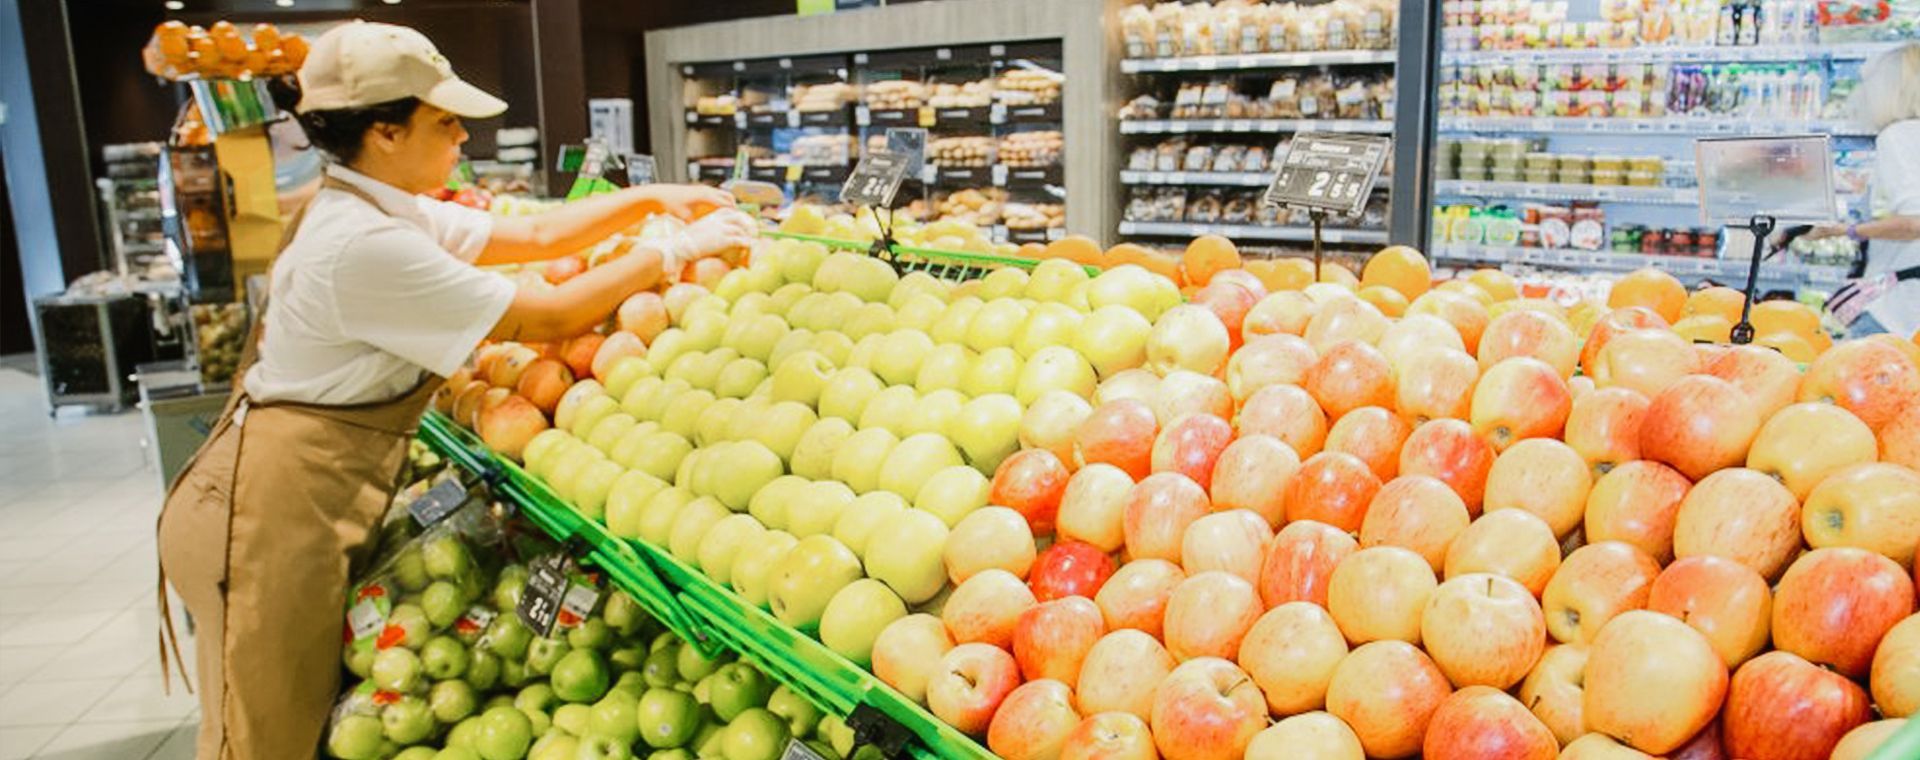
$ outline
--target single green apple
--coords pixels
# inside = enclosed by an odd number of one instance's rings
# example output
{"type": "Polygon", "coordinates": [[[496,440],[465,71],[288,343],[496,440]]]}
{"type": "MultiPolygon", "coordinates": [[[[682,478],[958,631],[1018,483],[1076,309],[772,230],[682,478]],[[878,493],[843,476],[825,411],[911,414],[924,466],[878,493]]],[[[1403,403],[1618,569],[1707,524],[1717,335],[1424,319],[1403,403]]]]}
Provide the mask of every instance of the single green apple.
{"type": "Polygon", "coordinates": [[[906,603],[885,583],[871,578],[863,578],[843,587],[829,602],[820,621],[820,640],[830,649],[862,667],[869,666],[874,642],[886,625],[907,615],[906,603]]]}
{"type": "Polygon", "coordinates": [[[799,539],[783,530],[768,530],[738,554],[729,573],[731,586],[747,604],[763,607],[768,601],[769,585],[775,566],[799,543],[799,539]]]}
{"type": "Polygon", "coordinates": [[[477,707],[477,699],[474,687],[464,680],[448,680],[435,684],[430,691],[427,701],[435,719],[443,724],[452,725],[473,714],[477,707]]]}
{"type": "Polygon", "coordinates": [[[531,744],[533,735],[533,723],[526,713],[513,707],[495,707],[483,713],[472,739],[472,748],[484,760],[522,760],[531,744]]]}
{"type": "Polygon", "coordinates": [[[870,536],[867,548],[865,567],[869,576],[885,583],[909,605],[918,605],[931,599],[947,585],[947,579],[943,559],[948,528],[941,518],[927,511],[910,509],[886,519],[870,536]]]}
{"type": "Polygon", "coordinates": [[[348,715],[330,727],[328,739],[328,751],[331,756],[340,760],[374,760],[378,757],[384,738],[383,721],[378,718],[362,715],[348,715]]]}
{"type": "Polygon", "coordinates": [[[436,681],[459,678],[464,675],[470,664],[470,653],[468,648],[452,637],[446,636],[436,636],[428,641],[423,647],[420,654],[420,661],[426,675],[436,681]]]}
{"type": "Polygon", "coordinates": [[[589,703],[601,699],[611,686],[611,678],[608,666],[597,651],[588,648],[571,650],[555,664],[550,679],[555,695],[561,700],[571,703],[589,703]]]}
{"type": "Polygon", "coordinates": [[[411,745],[426,739],[437,727],[434,716],[427,702],[416,696],[405,696],[382,709],[381,722],[385,739],[400,745],[411,745]]]}
{"type": "Polygon", "coordinates": [[[796,628],[809,629],[817,626],[828,602],[843,587],[862,577],[860,558],[843,544],[828,535],[815,535],[803,539],[787,553],[773,569],[768,581],[768,595],[771,611],[781,621],[796,628]]]}
{"type": "Polygon", "coordinates": [[[697,703],[691,695],[677,690],[657,688],[648,691],[639,702],[637,720],[642,740],[650,747],[657,749],[683,747],[694,735],[699,726],[699,712],[697,703]]]}
{"type": "Polygon", "coordinates": [[[563,637],[540,637],[533,640],[530,645],[525,663],[529,672],[537,676],[545,676],[551,673],[554,667],[572,649],[563,637]]]}
{"type": "Polygon", "coordinates": [[[613,737],[630,746],[639,739],[639,728],[637,723],[639,696],[624,690],[614,689],[590,708],[585,733],[613,737]]]}
{"type": "Polygon", "coordinates": [[[422,685],[423,667],[419,656],[411,650],[401,647],[393,647],[379,652],[372,663],[370,680],[381,690],[410,694],[422,685]]]}
{"type": "Polygon", "coordinates": [[[728,724],[723,741],[723,754],[726,760],[777,760],[786,748],[790,735],[787,722],[763,708],[754,708],[746,711],[728,724]]]}
{"type": "Polygon", "coordinates": [[[758,669],[747,663],[734,663],[723,667],[715,675],[708,702],[718,718],[724,721],[730,721],[749,708],[765,706],[773,690],[773,683],[758,669]]]}

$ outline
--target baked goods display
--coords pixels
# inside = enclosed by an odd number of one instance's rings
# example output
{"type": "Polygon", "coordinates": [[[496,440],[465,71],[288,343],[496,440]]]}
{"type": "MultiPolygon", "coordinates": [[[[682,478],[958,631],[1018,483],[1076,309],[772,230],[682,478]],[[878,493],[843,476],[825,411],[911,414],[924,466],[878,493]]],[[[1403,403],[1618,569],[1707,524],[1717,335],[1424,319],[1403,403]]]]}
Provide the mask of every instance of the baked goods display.
{"type": "Polygon", "coordinates": [[[1215,4],[1166,2],[1128,7],[1122,14],[1124,48],[1128,58],[1161,58],[1277,52],[1305,52],[1347,50],[1382,50],[1394,47],[1398,3],[1387,0],[1338,0],[1318,4],[1225,2],[1215,4]]]}
{"type": "Polygon", "coordinates": [[[928,146],[928,162],[936,166],[953,168],[970,167],[984,167],[992,164],[995,144],[994,138],[982,136],[964,136],[962,137],[944,137],[931,140],[928,146]]]}
{"type": "Polygon", "coordinates": [[[1034,203],[1010,202],[1005,205],[1003,223],[1009,230],[1024,231],[1042,230],[1052,228],[1060,228],[1065,226],[1065,204],[1053,203],[1034,203]]]}
{"type": "Polygon", "coordinates": [[[868,83],[862,94],[863,101],[868,108],[878,110],[892,110],[918,108],[925,104],[929,92],[925,83],[911,80],[891,80],[868,83]]]}
{"type": "Polygon", "coordinates": [[[938,199],[934,205],[936,221],[952,220],[966,222],[979,227],[988,227],[998,223],[1002,207],[1005,201],[1005,191],[994,188],[968,188],[951,192],[938,199]]]}
{"type": "Polygon", "coordinates": [[[936,83],[931,86],[931,93],[927,100],[927,105],[936,108],[983,108],[989,106],[993,99],[995,88],[994,79],[983,79],[961,83],[936,83]]]}
{"type": "Polygon", "coordinates": [[[798,84],[792,88],[791,97],[793,110],[804,112],[818,112],[838,110],[859,99],[859,88],[843,81],[812,85],[798,84]]]}
{"type": "Polygon", "coordinates": [[[1164,101],[1148,93],[1130,100],[1118,113],[1121,120],[1171,118],[1176,119],[1318,119],[1385,120],[1394,117],[1395,82],[1392,76],[1384,75],[1313,72],[1290,72],[1270,77],[1218,77],[1205,81],[1180,82],[1171,101],[1164,101]]]}
{"type": "Polygon", "coordinates": [[[1064,142],[1063,133],[1056,130],[1018,132],[1001,137],[998,146],[1000,163],[1013,168],[1033,168],[1053,166],[1060,163],[1064,142]]]}
{"type": "Polygon", "coordinates": [[[1039,105],[1058,102],[1065,79],[1062,73],[1036,67],[1009,68],[999,76],[994,96],[997,100],[1008,105],[1039,105]]]}

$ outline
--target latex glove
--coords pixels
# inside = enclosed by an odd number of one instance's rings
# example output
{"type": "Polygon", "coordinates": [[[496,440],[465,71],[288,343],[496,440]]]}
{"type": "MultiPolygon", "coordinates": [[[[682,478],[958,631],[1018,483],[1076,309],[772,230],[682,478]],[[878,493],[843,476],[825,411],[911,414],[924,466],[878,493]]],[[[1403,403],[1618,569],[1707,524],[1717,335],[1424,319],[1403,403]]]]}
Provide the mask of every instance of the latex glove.
{"type": "Polygon", "coordinates": [[[757,233],[758,225],[753,217],[734,209],[723,209],[704,216],[667,241],[662,248],[662,269],[667,278],[676,279],[687,264],[698,259],[714,256],[729,251],[749,247],[757,233]]]}
{"type": "Polygon", "coordinates": [[[659,184],[643,186],[630,191],[640,193],[649,200],[660,205],[662,212],[684,219],[692,219],[696,216],[714,209],[732,209],[736,202],[731,193],[720,189],[702,185],[685,185],[659,184]]]}

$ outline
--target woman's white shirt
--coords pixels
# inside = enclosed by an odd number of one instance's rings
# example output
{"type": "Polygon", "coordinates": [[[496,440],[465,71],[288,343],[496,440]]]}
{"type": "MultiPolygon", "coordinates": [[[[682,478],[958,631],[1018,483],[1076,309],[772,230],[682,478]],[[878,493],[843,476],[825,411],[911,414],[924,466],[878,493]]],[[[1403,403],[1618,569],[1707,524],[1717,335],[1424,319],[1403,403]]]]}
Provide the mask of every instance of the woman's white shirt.
{"type": "Polygon", "coordinates": [[[445,377],[455,371],[502,317],[516,293],[510,280],[471,265],[491,236],[493,222],[489,213],[412,194],[338,165],[329,165],[326,173],[363,191],[378,202],[378,209],[352,193],[326,188],[314,196],[298,232],[273,263],[269,303],[259,359],[243,380],[249,396],[256,400],[341,405],[389,400],[412,389],[425,371],[445,377]]]}
{"type": "MultiPolygon", "coordinates": [[[[1920,120],[1903,120],[1887,126],[1878,134],[1873,180],[1876,213],[1920,216],[1920,120]]],[[[1870,305],[1869,313],[1891,333],[1905,337],[1920,329],[1920,281],[1905,281],[1870,305]]],[[[1870,244],[1866,274],[1875,275],[1920,265],[1920,241],[1873,240],[1870,244]]]]}

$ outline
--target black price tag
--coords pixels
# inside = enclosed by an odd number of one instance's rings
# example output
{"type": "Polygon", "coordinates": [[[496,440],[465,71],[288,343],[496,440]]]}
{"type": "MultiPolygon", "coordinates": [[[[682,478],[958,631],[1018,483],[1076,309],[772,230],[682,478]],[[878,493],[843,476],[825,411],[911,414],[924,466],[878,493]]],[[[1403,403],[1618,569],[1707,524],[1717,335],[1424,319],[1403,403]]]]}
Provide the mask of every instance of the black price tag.
{"type": "Polygon", "coordinates": [[[1391,139],[1383,136],[1307,133],[1298,133],[1262,200],[1269,205],[1304,208],[1356,215],[1361,213],[1391,149],[1391,139]]]}
{"type": "Polygon", "coordinates": [[[627,176],[629,186],[640,186],[655,183],[657,175],[656,161],[653,156],[642,154],[630,154],[625,157],[627,176]]]}
{"type": "Polygon", "coordinates": [[[468,493],[466,487],[455,477],[435,485],[408,505],[409,512],[421,527],[430,527],[450,515],[465,503],[468,493]]]}
{"type": "Polygon", "coordinates": [[[826,760],[822,755],[797,738],[790,740],[779,760],[826,760]]]}
{"type": "Polygon", "coordinates": [[[853,205],[885,208],[890,206],[906,174],[908,167],[908,157],[890,152],[874,152],[863,157],[856,166],[842,189],[840,199],[853,205]]]}
{"type": "Polygon", "coordinates": [[[927,129],[916,127],[886,129],[886,151],[907,157],[908,162],[906,172],[906,176],[917,176],[923,171],[925,164],[925,153],[928,137],[927,129]]]}
{"type": "Polygon", "coordinates": [[[556,553],[537,560],[529,567],[529,575],[515,612],[535,634],[544,637],[550,635],[554,629],[561,613],[570,583],[569,579],[572,560],[563,553],[556,553]]]}

